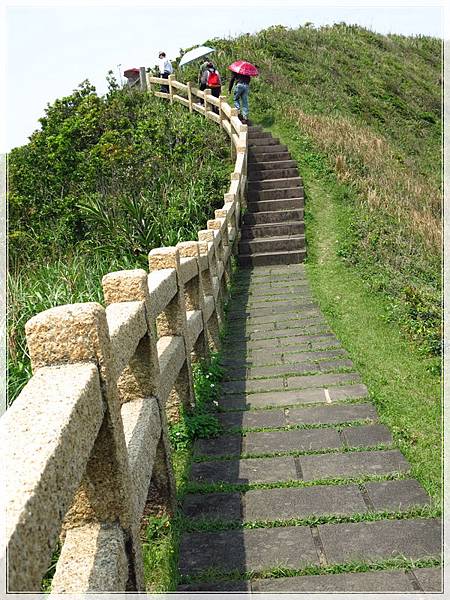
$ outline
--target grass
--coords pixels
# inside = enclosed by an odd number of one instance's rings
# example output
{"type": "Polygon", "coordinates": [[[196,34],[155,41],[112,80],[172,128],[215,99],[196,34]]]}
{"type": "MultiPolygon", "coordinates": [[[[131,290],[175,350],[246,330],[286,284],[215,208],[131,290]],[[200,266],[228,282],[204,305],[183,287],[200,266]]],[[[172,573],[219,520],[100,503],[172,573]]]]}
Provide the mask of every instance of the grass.
{"type": "Polygon", "coordinates": [[[346,563],[326,565],[310,565],[297,569],[281,566],[259,571],[241,571],[237,570],[227,572],[216,569],[209,569],[196,576],[183,577],[182,582],[187,584],[214,581],[248,581],[258,579],[273,579],[286,577],[328,575],[343,573],[357,573],[370,572],[384,570],[412,570],[422,568],[431,568],[440,566],[442,560],[432,557],[415,560],[399,556],[383,560],[376,560],[371,562],[355,561],[346,563]]]}

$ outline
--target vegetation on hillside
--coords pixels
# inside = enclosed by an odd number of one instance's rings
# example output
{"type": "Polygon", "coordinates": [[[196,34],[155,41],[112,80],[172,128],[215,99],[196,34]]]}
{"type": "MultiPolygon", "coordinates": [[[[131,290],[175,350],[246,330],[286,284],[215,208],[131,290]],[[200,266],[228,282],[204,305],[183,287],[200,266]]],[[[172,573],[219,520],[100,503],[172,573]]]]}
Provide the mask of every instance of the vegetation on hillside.
{"type": "Polygon", "coordinates": [[[101,277],[107,272],[124,268],[147,267],[147,253],[154,247],[174,245],[179,241],[196,239],[198,231],[222,204],[231,169],[228,138],[214,126],[205,126],[203,117],[189,114],[185,108],[129,89],[120,89],[110,77],[109,92],[101,98],[87,81],[69,96],[57,100],[47,107],[39,130],[33,133],[28,144],[10,151],[8,168],[9,232],[9,260],[10,264],[8,297],[9,397],[11,402],[30,376],[30,366],[24,338],[24,323],[40,311],[59,304],[94,300],[102,302],[101,277]]]}
{"type": "Polygon", "coordinates": [[[345,201],[354,211],[337,251],[346,263],[359,268],[370,289],[386,296],[390,303],[390,317],[420,344],[425,353],[440,355],[441,344],[441,40],[428,37],[384,36],[360,27],[339,24],[317,29],[309,25],[294,30],[275,25],[254,35],[244,35],[232,40],[214,39],[205,42],[218,50],[214,55],[221,72],[225,74],[227,65],[239,57],[259,65],[261,76],[252,80],[250,95],[251,117],[266,126],[281,125],[290,133],[285,142],[302,138],[307,146],[309,159],[320,169],[329,168],[346,187],[345,201]]]}

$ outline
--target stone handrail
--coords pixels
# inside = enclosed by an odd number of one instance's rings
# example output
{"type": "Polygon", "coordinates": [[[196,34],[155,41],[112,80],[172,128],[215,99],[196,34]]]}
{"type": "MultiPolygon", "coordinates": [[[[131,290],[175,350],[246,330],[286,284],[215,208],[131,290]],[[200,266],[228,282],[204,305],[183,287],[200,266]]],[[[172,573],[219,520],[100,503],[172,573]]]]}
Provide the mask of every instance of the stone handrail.
{"type": "Polygon", "coordinates": [[[206,357],[219,347],[219,332],[223,319],[223,306],[230,280],[232,254],[238,241],[241,207],[245,201],[247,153],[247,129],[226,101],[176,81],[172,76],[168,80],[148,77],[148,84],[169,84],[170,94],[154,93],[184,105],[220,125],[230,135],[235,163],[228,192],[224,196],[224,205],[198,234],[198,240],[178,243],[176,247],[156,248],[149,252],[149,273],[141,269],[108,273],[102,281],[106,308],[95,302],[59,306],[40,313],[28,321],[25,331],[34,374],[0,422],[0,434],[5,443],[6,511],[7,586],[9,591],[38,591],[59,541],[61,549],[52,583],[52,593],[144,590],[143,568],[139,536],[142,514],[174,513],[175,491],[167,424],[178,420],[182,407],[188,411],[194,404],[192,362],[206,357]],[[192,97],[204,98],[204,106],[193,104],[192,97]],[[218,107],[219,113],[210,110],[210,105],[218,107]]]}

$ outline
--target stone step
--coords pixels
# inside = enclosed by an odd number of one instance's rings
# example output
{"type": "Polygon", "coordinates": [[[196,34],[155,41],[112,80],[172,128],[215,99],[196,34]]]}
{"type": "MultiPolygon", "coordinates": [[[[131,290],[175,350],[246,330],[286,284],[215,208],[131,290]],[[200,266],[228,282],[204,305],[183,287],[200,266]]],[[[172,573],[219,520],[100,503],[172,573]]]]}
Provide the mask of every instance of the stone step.
{"type": "MultiPolygon", "coordinates": [[[[249,169],[260,164],[270,162],[274,164],[274,161],[282,161],[291,160],[291,156],[287,149],[281,150],[273,149],[262,152],[260,146],[259,152],[255,153],[248,152],[248,163],[249,169]]],[[[269,149],[270,147],[264,147],[269,149]]]]}
{"type": "MultiPolygon", "coordinates": [[[[348,572],[335,574],[258,579],[251,582],[245,581],[223,582],[214,587],[215,590],[246,591],[265,593],[277,593],[326,592],[330,593],[337,592],[373,592],[384,593],[407,592],[437,592],[442,590],[442,574],[440,566],[435,568],[419,568],[411,571],[416,581],[404,569],[360,572],[348,572]],[[233,588],[226,587],[231,583],[233,584],[233,588]],[[416,582],[419,582],[420,589],[416,582]]],[[[194,584],[183,588],[187,590],[204,589],[196,587],[206,584],[194,584]]]]}
{"type": "Polygon", "coordinates": [[[225,430],[235,428],[269,428],[284,427],[292,425],[338,424],[358,420],[368,419],[377,420],[377,414],[373,405],[367,402],[359,404],[349,404],[280,409],[275,409],[252,411],[238,411],[218,414],[219,421],[225,430]]]}
{"type": "Polygon", "coordinates": [[[243,218],[243,225],[276,224],[282,223],[284,222],[303,221],[303,209],[290,209],[290,210],[255,212],[246,213],[243,218]]]}
{"type": "Polygon", "coordinates": [[[277,237],[297,235],[304,234],[304,223],[300,221],[296,221],[292,222],[263,224],[250,226],[248,225],[244,225],[241,230],[241,239],[246,240],[258,238],[277,237]]]}
{"type": "Polygon", "coordinates": [[[269,179],[261,181],[255,181],[249,182],[248,187],[248,191],[253,191],[273,189],[279,189],[296,188],[303,189],[303,183],[301,178],[299,176],[295,177],[292,177],[276,179],[269,179]]]}
{"type": "Polygon", "coordinates": [[[291,209],[296,209],[304,207],[304,198],[288,198],[286,199],[263,200],[252,202],[248,202],[247,206],[248,212],[254,212],[281,211],[291,209]]]}
{"type": "MultiPolygon", "coordinates": [[[[262,181],[274,179],[288,178],[293,177],[298,177],[299,175],[298,169],[293,166],[286,168],[275,168],[268,170],[261,171],[249,170],[248,174],[249,180],[249,184],[255,181],[262,181]]],[[[273,167],[278,163],[272,163],[273,167]]]]}
{"type": "Polygon", "coordinates": [[[303,188],[294,187],[292,188],[281,188],[265,190],[252,191],[248,191],[247,196],[248,202],[260,201],[269,200],[279,199],[298,198],[304,200],[303,188]]]}
{"type": "Polygon", "coordinates": [[[377,511],[404,511],[414,506],[426,506],[430,504],[430,498],[417,481],[412,479],[395,481],[370,482],[364,497],[357,485],[323,485],[306,487],[251,490],[244,493],[228,493],[188,494],[183,501],[183,512],[185,516],[194,521],[202,519],[245,522],[286,520],[295,518],[299,519],[314,516],[363,514],[368,512],[373,505],[377,511]]]}
{"type": "Polygon", "coordinates": [[[287,145],[281,144],[278,141],[274,144],[269,144],[253,146],[249,148],[248,152],[251,157],[256,157],[270,153],[288,152],[287,145]]]}
{"type": "Polygon", "coordinates": [[[246,394],[230,394],[222,397],[219,401],[219,405],[222,410],[240,410],[261,409],[269,407],[289,407],[314,403],[324,403],[326,406],[333,402],[352,399],[360,399],[367,398],[368,394],[366,386],[357,382],[356,384],[338,385],[330,385],[326,388],[306,388],[302,390],[271,392],[267,391],[245,395],[246,394]]]}
{"type": "Polygon", "coordinates": [[[256,253],[263,254],[271,251],[276,252],[290,250],[305,250],[305,236],[297,235],[298,236],[280,237],[274,237],[260,238],[252,240],[244,240],[239,243],[239,255],[248,255],[256,253]]]}
{"type": "Polygon", "coordinates": [[[192,464],[190,476],[190,481],[201,483],[216,483],[223,482],[235,484],[278,483],[297,480],[312,481],[342,477],[342,478],[372,475],[388,475],[394,473],[404,473],[410,471],[410,465],[398,450],[374,450],[337,453],[328,453],[295,457],[289,456],[262,458],[253,458],[198,462],[192,464]]]}
{"type": "Polygon", "coordinates": [[[274,138],[270,135],[261,135],[259,136],[250,136],[248,142],[249,149],[252,149],[257,146],[265,146],[280,145],[280,139],[274,138]]]}
{"type": "Polygon", "coordinates": [[[292,250],[280,252],[246,254],[240,254],[238,257],[238,262],[240,266],[256,266],[279,265],[297,264],[303,262],[306,256],[306,249],[301,250],[292,250]]]}
{"type": "Polygon", "coordinates": [[[392,445],[392,437],[389,431],[383,424],[344,427],[340,433],[333,427],[306,429],[294,429],[279,431],[257,432],[251,432],[244,435],[238,434],[226,434],[214,438],[197,440],[194,445],[194,455],[211,457],[218,456],[238,456],[242,454],[267,454],[281,452],[302,452],[329,449],[338,449],[342,450],[346,447],[368,447],[380,444],[392,445]]]}
{"type": "Polygon", "coordinates": [[[297,164],[295,160],[289,159],[284,160],[262,162],[261,161],[250,163],[248,165],[248,172],[249,176],[256,174],[264,175],[266,172],[270,173],[270,171],[282,170],[294,168],[297,169],[297,164]]]}

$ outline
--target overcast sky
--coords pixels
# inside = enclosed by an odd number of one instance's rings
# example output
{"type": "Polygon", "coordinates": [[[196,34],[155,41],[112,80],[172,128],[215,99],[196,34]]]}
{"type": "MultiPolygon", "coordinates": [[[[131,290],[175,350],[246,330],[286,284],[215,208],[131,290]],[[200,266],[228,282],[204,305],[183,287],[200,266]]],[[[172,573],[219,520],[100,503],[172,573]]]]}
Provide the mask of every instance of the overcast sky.
{"type": "Polygon", "coordinates": [[[326,6],[326,2],[317,1],[315,7],[284,1],[259,3],[228,1],[226,7],[211,1],[206,6],[165,2],[163,7],[147,2],[131,3],[120,6],[120,2],[110,2],[114,7],[101,2],[79,2],[72,5],[48,1],[42,6],[32,0],[28,0],[26,7],[15,1],[4,7],[0,27],[1,69],[1,80],[6,81],[0,105],[2,120],[6,127],[1,127],[0,140],[0,152],[6,152],[13,147],[27,143],[29,135],[39,126],[38,118],[42,116],[47,103],[70,93],[86,78],[95,85],[99,94],[106,92],[105,76],[110,68],[117,76],[127,67],[154,66],[159,50],[165,50],[169,57],[177,56],[180,49],[203,43],[207,38],[233,36],[245,32],[254,32],[272,25],[281,24],[292,27],[297,27],[309,21],[317,26],[339,22],[356,23],[381,33],[417,34],[443,36],[444,17],[442,6],[396,0],[397,7],[390,7],[388,2],[358,2],[359,7],[343,6],[336,2],[333,6],[326,6]]]}

